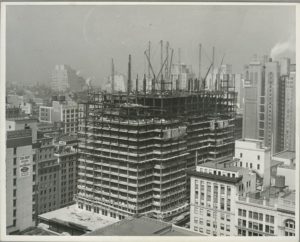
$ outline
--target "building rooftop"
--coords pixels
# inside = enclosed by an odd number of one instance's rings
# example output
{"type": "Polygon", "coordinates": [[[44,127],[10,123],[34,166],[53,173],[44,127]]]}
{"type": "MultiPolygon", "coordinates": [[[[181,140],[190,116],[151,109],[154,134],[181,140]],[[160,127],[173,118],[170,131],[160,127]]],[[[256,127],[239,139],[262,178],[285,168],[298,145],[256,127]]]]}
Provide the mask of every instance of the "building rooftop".
{"type": "Polygon", "coordinates": [[[244,168],[229,165],[228,163],[227,165],[224,163],[208,162],[204,163],[199,165],[198,166],[206,168],[211,168],[227,171],[237,172],[242,169],[244,168]]]}
{"type": "Polygon", "coordinates": [[[59,221],[63,223],[69,223],[76,224],[81,227],[86,227],[88,231],[89,230],[92,231],[112,224],[116,222],[116,220],[102,215],[84,210],[78,208],[76,204],[74,204],[74,205],[66,207],[46,213],[39,215],[39,219],[40,218],[44,220],[52,220],[59,221]]]}
{"type": "Polygon", "coordinates": [[[108,236],[161,236],[188,236],[186,235],[193,236],[200,236],[200,234],[196,233],[180,227],[174,226],[170,223],[164,222],[154,219],[146,217],[140,217],[136,218],[128,218],[120,221],[114,224],[108,226],[104,228],[93,231],[85,235],[92,236],[97,236],[101,235],[108,236]]]}
{"type": "Polygon", "coordinates": [[[287,151],[283,151],[273,155],[273,158],[288,159],[292,160],[295,159],[295,153],[294,151],[290,151],[286,150],[287,151]]]}
{"type": "Polygon", "coordinates": [[[29,235],[46,236],[51,236],[49,235],[53,236],[58,235],[58,234],[42,228],[38,227],[30,227],[26,229],[25,230],[20,232],[18,235],[29,235]]]}

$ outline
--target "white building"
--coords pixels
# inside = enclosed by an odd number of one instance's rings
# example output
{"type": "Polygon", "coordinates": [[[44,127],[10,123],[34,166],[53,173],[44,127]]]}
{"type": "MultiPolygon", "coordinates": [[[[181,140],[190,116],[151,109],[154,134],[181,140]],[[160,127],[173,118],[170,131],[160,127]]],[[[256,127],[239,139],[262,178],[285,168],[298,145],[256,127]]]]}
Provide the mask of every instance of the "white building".
{"type": "Polygon", "coordinates": [[[244,195],[248,192],[255,190],[256,175],[249,170],[241,167],[226,166],[223,164],[217,164],[212,162],[208,162],[197,166],[195,171],[190,171],[189,173],[191,177],[190,196],[190,229],[203,234],[212,236],[225,236],[236,235],[237,231],[235,225],[235,218],[236,214],[235,203],[235,199],[237,195],[244,195]]]}
{"type": "Polygon", "coordinates": [[[248,197],[238,197],[236,200],[236,215],[237,213],[236,222],[239,236],[295,236],[295,191],[285,190],[287,191],[280,191],[278,195],[276,190],[272,189],[268,190],[261,194],[257,194],[255,198],[247,196],[248,197]]]}
{"type": "Polygon", "coordinates": [[[26,117],[14,118],[7,117],[6,124],[6,183],[6,230],[7,234],[14,234],[27,228],[34,225],[35,213],[35,187],[36,171],[35,145],[37,137],[37,120],[26,117]]]}
{"type": "Polygon", "coordinates": [[[243,167],[248,168],[256,172],[261,178],[264,177],[264,187],[268,186],[270,183],[271,152],[270,148],[269,148],[263,146],[263,141],[251,139],[241,139],[235,141],[235,166],[243,167]]]}
{"type": "Polygon", "coordinates": [[[53,101],[51,107],[47,106],[40,106],[39,109],[39,121],[42,122],[51,123],[58,122],[62,122],[62,126],[64,131],[64,133],[75,133],[78,131],[79,113],[78,104],[72,101],[53,101]]]}
{"type": "Polygon", "coordinates": [[[294,190],[296,185],[296,171],[295,156],[295,152],[289,151],[284,151],[273,155],[272,160],[272,161],[280,163],[278,166],[274,167],[274,175],[273,173],[274,178],[272,184],[272,185],[276,185],[276,177],[278,180],[278,177],[283,177],[280,179],[284,180],[286,186],[287,186],[292,190],[294,190]]]}
{"type": "Polygon", "coordinates": [[[76,91],[81,91],[84,85],[85,85],[85,81],[84,78],[79,75],[79,72],[71,68],[70,66],[66,65],[56,65],[52,73],[51,87],[53,90],[60,91],[65,91],[69,90],[76,91]]]}

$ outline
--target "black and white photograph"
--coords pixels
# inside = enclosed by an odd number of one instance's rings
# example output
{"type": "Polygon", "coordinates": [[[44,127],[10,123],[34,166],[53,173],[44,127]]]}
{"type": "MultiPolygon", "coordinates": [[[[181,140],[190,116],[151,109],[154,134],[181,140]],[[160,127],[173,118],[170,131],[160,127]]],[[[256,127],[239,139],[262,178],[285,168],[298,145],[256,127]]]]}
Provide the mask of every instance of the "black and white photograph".
{"type": "Polygon", "coordinates": [[[83,240],[103,241],[113,240],[140,241],[150,236],[151,240],[204,241],[215,236],[222,240],[229,236],[238,241],[246,236],[253,242],[258,236],[287,237],[288,241],[299,241],[299,138],[298,103],[296,79],[296,37],[299,32],[299,5],[292,3],[127,2],[2,2],[1,7],[1,136],[1,241],[83,240]]]}

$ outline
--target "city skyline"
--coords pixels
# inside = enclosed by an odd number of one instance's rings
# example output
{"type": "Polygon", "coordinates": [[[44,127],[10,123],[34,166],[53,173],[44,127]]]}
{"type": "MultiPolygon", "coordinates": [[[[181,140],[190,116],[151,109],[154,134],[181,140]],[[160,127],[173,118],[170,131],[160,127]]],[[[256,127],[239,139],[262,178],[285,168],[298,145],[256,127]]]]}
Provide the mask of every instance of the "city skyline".
{"type": "Polygon", "coordinates": [[[5,48],[2,58],[5,113],[3,120],[5,125],[2,169],[3,173],[1,217],[3,226],[0,238],[9,239],[24,235],[66,236],[112,236],[201,236],[244,236],[287,236],[299,239],[297,212],[299,208],[298,165],[297,91],[296,34],[296,4],[282,5],[266,4],[150,3],[29,3],[24,4],[8,3],[2,5],[2,43],[5,48]]]}
{"type": "Polygon", "coordinates": [[[92,77],[94,85],[104,85],[110,73],[111,58],[114,58],[116,72],[127,74],[127,60],[128,54],[132,54],[132,67],[133,77],[147,73],[147,65],[144,54],[148,46],[148,41],[151,41],[153,62],[158,63],[160,58],[160,40],[169,41],[174,51],[173,63],[178,63],[178,48],[181,48],[181,61],[193,66],[193,72],[198,73],[198,44],[202,43],[202,73],[208,69],[212,53],[212,47],[215,46],[215,65],[219,67],[223,55],[225,54],[224,63],[232,64],[234,73],[242,73],[244,64],[248,63],[254,54],[269,55],[275,55],[275,59],[284,56],[290,57],[292,62],[295,63],[295,8],[291,6],[209,6],[201,5],[191,6],[187,5],[179,7],[175,5],[165,6],[152,5],[152,6],[135,5],[125,6],[63,6],[36,6],[7,6],[7,81],[27,84],[46,83],[51,79],[51,72],[56,64],[68,64],[80,72],[86,78],[92,77]],[[16,68],[19,72],[13,72],[16,68]]]}

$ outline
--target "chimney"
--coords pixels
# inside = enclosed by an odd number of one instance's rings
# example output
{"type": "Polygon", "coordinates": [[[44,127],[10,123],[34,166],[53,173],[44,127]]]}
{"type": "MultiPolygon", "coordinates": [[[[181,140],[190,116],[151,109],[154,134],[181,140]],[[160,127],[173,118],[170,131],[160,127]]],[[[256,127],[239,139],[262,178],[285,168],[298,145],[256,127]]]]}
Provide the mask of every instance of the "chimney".
{"type": "Polygon", "coordinates": [[[131,91],[131,55],[129,55],[128,70],[128,77],[127,90],[127,94],[129,95],[131,91]]]}
{"type": "Polygon", "coordinates": [[[143,84],[143,91],[145,95],[146,93],[146,76],[144,73],[143,84]]]}
{"type": "Polygon", "coordinates": [[[111,92],[114,93],[114,75],[115,75],[114,71],[115,73],[114,68],[114,62],[112,58],[111,69],[112,67],[111,72],[111,79],[112,77],[111,82],[111,92]]]}
{"type": "Polygon", "coordinates": [[[137,73],[136,82],[136,93],[138,93],[138,75],[137,73]]]}

